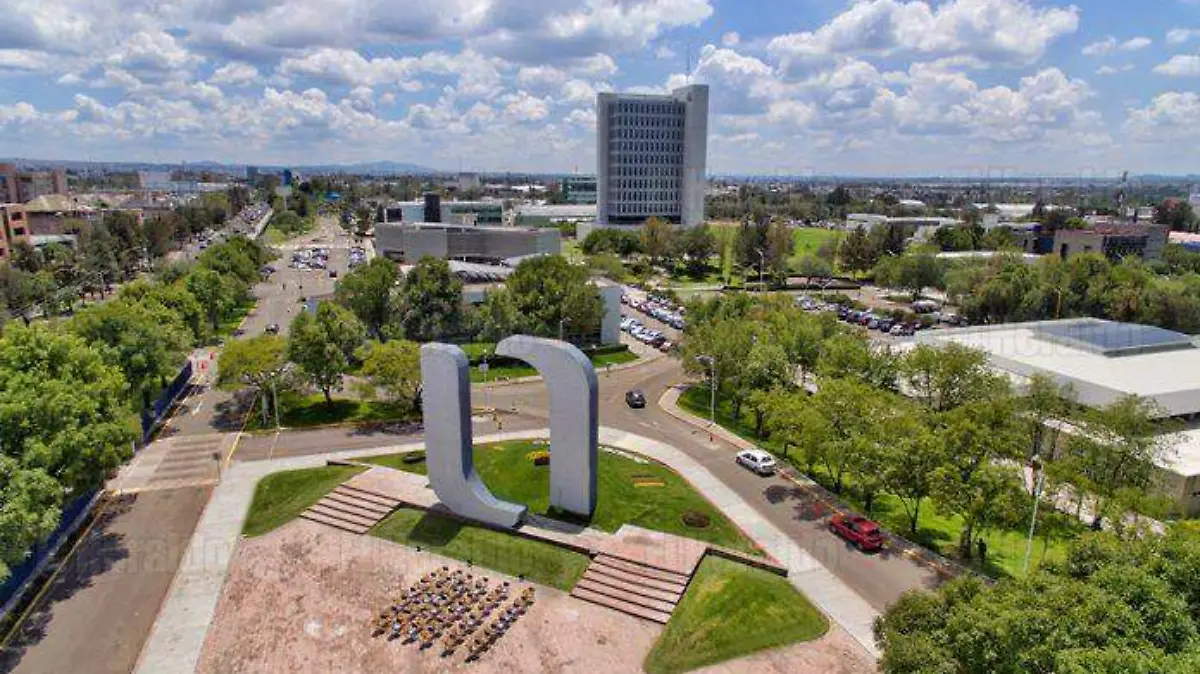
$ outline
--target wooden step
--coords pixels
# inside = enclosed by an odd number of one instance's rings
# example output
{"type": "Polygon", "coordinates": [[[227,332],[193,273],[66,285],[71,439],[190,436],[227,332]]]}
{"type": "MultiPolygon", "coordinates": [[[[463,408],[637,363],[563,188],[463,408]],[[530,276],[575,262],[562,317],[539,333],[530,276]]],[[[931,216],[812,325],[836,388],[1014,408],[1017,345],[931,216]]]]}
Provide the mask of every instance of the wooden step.
{"type": "Polygon", "coordinates": [[[326,494],[325,498],[339,500],[349,503],[357,504],[384,512],[389,512],[394,508],[389,504],[380,503],[378,500],[365,498],[362,495],[335,490],[326,494]]]}
{"type": "Polygon", "coordinates": [[[584,589],[649,609],[669,614],[673,612],[676,602],[672,601],[667,601],[646,597],[638,592],[626,590],[584,578],[575,584],[575,589],[584,589]]]}
{"type": "Polygon", "coordinates": [[[351,506],[322,499],[311,507],[331,515],[332,516],[342,516],[351,521],[362,521],[362,523],[372,526],[379,521],[382,517],[376,513],[368,511],[362,511],[351,506]]]}
{"type": "Polygon", "coordinates": [[[319,502],[308,509],[309,511],[316,512],[329,517],[339,519],[349,523],[369,527],[373,526],[378,522],[377,518],[365,516],[347,512],[333,508],[319,502]]]}
{"type": "Polygon", "coordinates": [[[378,518],[386,517],[393,510],[361,499],[355,499],[342,495],[330,493],[319,501],[328,505],[371,516],[378,518]]]}
{"type": "Polygon", "coordinates": [[[667,602],[673,605],[677,604],[682,594],[681,592],[664,590],[652,586],[647,583],[638,582],[636,578],[631,580],[627,577],[619,577],[605,573],[599,573],[595,567],[590,567],[581,579],[587,581],[611,587],[651,599],[667,602]]]}
{"type": "Polygon", "coordinates": [[[678,586],[680,591],[685,589],[690,577],[675,572],[658,569],[635,562],[618,558],[603,554],[599,554],[593,560],[593,564],[597,564],[628,573],[678,586]]]}
{"type": "Polygon", "coordinates": [[[333,518],[308,510],[300,514],[300,518],[323,524],[345,531],[356,534],[363,534],[370,528],[359,525],[353,525],[347,522],[333,518]]]}
{"type": "Polygon", "coordinates": [[[656,590],[677,595],[682,594],[686,589],[686,581],[667,581],[651,578],[630,572],[624,569],[610,566],[603,563],[593,563],[588,567],[588,571],[601,575],[646,587],[656,590]]]}
{"type": "Polygon", "coordinates": [[[347,484],[341,484],[332,491],[355,498],[360,498],[364,500],[368,500],[380,505],[392,508],[398,507],[401,503],[400,501],[384,494],[351,486],[347,484]]]}
{"type": "Polygon", "coordinates": [[[670,619],[670,613],[653,609],[627,601],[577,585],[571,592],[571,596],[634,616],[661,624],[666,624],[670,619]]]}

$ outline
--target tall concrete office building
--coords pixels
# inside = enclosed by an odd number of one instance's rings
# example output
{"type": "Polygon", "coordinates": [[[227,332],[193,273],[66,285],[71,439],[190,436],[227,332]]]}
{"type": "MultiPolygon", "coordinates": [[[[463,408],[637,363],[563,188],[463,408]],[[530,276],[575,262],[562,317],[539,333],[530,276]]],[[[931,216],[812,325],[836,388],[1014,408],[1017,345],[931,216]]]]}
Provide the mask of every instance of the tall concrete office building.
{"type": "Polygon", "coordinates": [[[597,182],[598,222],[602,224],[639,224],[654,216],[686,226],[700,225],[704,220],[708,105],[708,85],[693,85],[677,89],[667,95],[599,93],[597,103],[597,182]]]}

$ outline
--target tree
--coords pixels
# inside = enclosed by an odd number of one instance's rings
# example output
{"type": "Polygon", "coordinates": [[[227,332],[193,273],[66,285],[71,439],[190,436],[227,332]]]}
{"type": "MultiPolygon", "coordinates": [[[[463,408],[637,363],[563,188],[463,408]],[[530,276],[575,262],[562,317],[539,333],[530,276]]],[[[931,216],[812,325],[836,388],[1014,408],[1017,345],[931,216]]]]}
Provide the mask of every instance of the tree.
{"type": "Polygon", "coordinates": [[[1109,533],[1084,535],[1072,543],[1064,563],[1045,566],[1030,577],[987,585],[972,576],[942,584],[935,592],[911,591],[892,604],[875,624],[875,637],[882,651],[881,668],[886,674],[1026,672],[1049,672],[1079,674],[1142,672],[1182,673],[1196,671],[1200,656],[1196,643],[1197,627],[1195,604],[1189,604],[1189,590],[1196,582],[1171,571],[1181,551],[1184,558],[1200,559],[1200,541],[1194,531],[1175,527],[1163,537],[1123,540],[1109,533]]]}
{"type": "Polygon", "coordinates": [[[960,405],[939,416],[937,429],[942,443],[947,449],[948,463],[935,472],[935,493],[944,512],[957,513],[962,519],[958,551],[961,558],[970,560],[975,535],[1000,516],[1000,511],[1027,498],[1012,464],[1023,456],[1023,437],[1014,412],[1014,401],[1002,391],[987,400],[960,405]]]}
{"type": "Polygon", "coordinates": [[[898,370],[897,358],[885,347],[876,349],[866,337],[853,334],[838,334],[827,339],[820,345],[820,355],[816,364],[817,373],[823,378],[858,378],[877,388],[895,389],[898,370]]]}
{"type": "Polygon", "coordinates": [[[177,373],[192,343],[192,335],[174,312],[154,311],[143,305],[118,299],[90,307],[76,314],[68,324],[69,329],[86,340],[100,351],[109,363],[120,368],[143,409],[149,408],[154,394],[165,386],[168,377],[177,373]]]}
{"type": "Polygon", "coordinates": [[[361,376],[367,380],[365,385],[360,384],[359,389],[364,398],[370,399],[375,397],[377,391],[383,391],[390,402],[416,407],[421,386],[420,347],[417,343],[406,340],[393,340],[386,343],[374,341],[367,343],[360,351],[359,356],[362,361],[361,376]]]}
{"type": "Polygon", "coordinates": [[[153,312],[174,313],[191,334],[193,343],[201,343],[208,334],[208,322],[204,309],[183,282],[163,282],[153,283],[147,280],[141,279],[123,285],[119,295],[120,299],[133,303],[143,304],[153,312]]]}
{"type": "Polygon", "coordinates": [[[954,343],[950,343],[941,348],[922,344],[909,351],[901,362],[901,371],[913,397],[931,412],[945,412],[969,403],[989,400],[1008,392],[1007,382],[989,367],[986,354],[980,350],[954,343]]]}
{"type": "Polygon", "coordinates": [[[335,296],[337,302],[350,309],[365,326],[369,335],[374,339],[386,341],[388,334],[386,328],[394,319],[397,308],[396,289],[399,278],[399,272],[394,262],[383,257],[375,257],[368,263],[357,268],[344,276],[337,285],[335,296]]]}
{"type": "Polygon", "coordinates": [[[591,255],[602,253],[611,253],[626,258],[642,252],[641,239],[638,233],[624,229],[610,228],[599,228],[593,230],[582,242],[581,249],[584,254],[591,255]]]}
{"type": "Polygon", "coordinates": [[[223,348],[218,363],[218,386],[227,390],[237,391],[249,387],[253,388],[257,397],[263,401],[263,417],[266,424],[266,411],[271,407],[272,397],[278,395],[280,389],[287,389],[292,382],[285,367],[287,363],[287,341],[279,335],[264,334],[253,338],[233,340],[223,348]]]}
{"type": "MultiPolygon", "coordinates": [[[[767,339],[758,339],[753,341],[743,367],[734,378],[738,398],[755,402],[752,398],[754,393],[764,393],[779,387],[792,385],[794,368],[790,367],[785,350],[779,344],[767,339]]],[[[755,416],[755,437],[762,437],[764,417],[767,408],[761,404],[752,404],[755,416]]],[[[760,397],[759,401],[766,400],[760,397]]]]}
{"type": "Polygon", "coordinates": [[[584,268],[572,265],[560,256],[543,256],[522,261],[505,284],[519,318],[518,329],[534,336],[557,337],[560,333],[587,336],[593,335],[598,331],[604,311],[603,302],[595,285],[590,282],[587,272],[584,268]]]}
{"type": "Polygon", "coordinates": [[[873,268],[879,258],[879,252],[863,225],[859,225],[848,234],[843,242],[839,252],[839,258],[843,267],[853,272],[865,272],[873,268]]]}
{"type": "Polygon", "coordinates": [[[331,393],[334,388],[340,388],[343,375],[349,370],[351,359],[365,338],[365,330],[353,313],[341,306],[331,302],[320,302],[315,313],[301,312],[292,322],[287,342],[288,358],[298,366],[303,379],[322,392],[328,406],[333,404],[331,393]]]}
{"type": "Polygon", "coordinates": [[[433,341],[457,335],[462,325],[463,311],[462,281],[451,272],[448,261],[431,257],[424,257],[406,274],[397,298],[398,322],[406,339],[421,342],[433,341]]]}
{"type": "Polygon", "coordinates": [[[1094,496],[1093,527],[1098,529],[1104,517],[1124,514],[1119,510],[1136,502],[1151,485],[1156,464],[1171,450],[1170,441],[1161,434],[1162,425],[1155,420],[1163,414],[1154,402],[1133,396],[1127,396],[1098,410],[1083,419],[1082,432],[1072,436],[1070,443],[1072,453],[1076,455],[1082,480],[1081,487],[1094,496]]]}
{"type": "Polygon", "coordinates": [[[910,534],[917,534],[922,503],[935,491],[937,473],[947,464],[947,447],[915,411],[893,417],[893,424],[888,430],[891,439],[890,450],[882,472],[882,477],[888,491],[899,499],[908,518],[910,534]]]}
{"type": "Polygon", "coordinates": [[[654,265],[659,265],[671,254],[675,232],[672,226],[666,221],[657,217],[651,217],[645,222],[640,231],[641,245],[642,249],[654,265]]]}
{"type": "Polygon", "coordinates": [[[923,253],[911,253],[897,257],[885,257],[875,266],[875,278],[877,283],[887,286],[906,289],[911,292],[914,301],[918,300],[924,288],[942,285],[944,280],[944,268],[938,259],[932,255],[923,253]]]}
{"type": "Polygon", "coordinates": [[[497,342],[514,333],[516,327],[519,323],[520,319],[511,295],[505,288],[497,288],[487,292],[483,302],[478,309],[478,316],[480,323],[480,339],[489,342],[497,342]]]}
{"type": "Polygon", "coordinates": [[[824,466],[833,484],[833,491],[842,494],[844,478],[851,473],[878,440],[877,429],[872,420],[878,390],[861,381],[853,379],[831,378],[822,380],[821,388],[810,400],[818,418],[807,430],[810,434],[805,451],[811,451],[824,466]]]}
{"type": "Polygon", "coordinates": [[[1195,231],[1197,224],[1197,218],[1191,204],[1185,200],[1172,198],[1165,200],[1155,208],[1155,223],[1166,225],[1173,231],[1195,231]]]}
{"type": "Polygon", "coordinates": [[[1026,458],[1031,458],[1036,454],[1048,459],[1054,458],[1057,453],[1060,422],[1066,422],[1072,415],[1075,403],[1075,393],[1069,385],[1061,386],[1051,377],[1045,373],[1037,372],[1030,377],[1018,406],[1028,429],[1029,446],[1026,458]]]}
{"type": "Polygon", "coordinates": [[[10,323],[0,338],[0,578],[8,573],[7,566],[23,559],[26,550],[58,526],[59,508],[67,494],[80,494],[99,487],[131,454],[137,426],[128,406],[128,388],[118,369],[105,364],[100,354],[76,335],[41,325],[29,327],[10,323]]]}
{"type": "Polygon", "coordinates": [[[237,301],[232,295],[229,283],[217,272],[210,269],[197,268],[186,277],[184,282],[186,287],[202,308],[214,333],[219,330],[221,319],[237,301]]]}
{"type": "Polygon", "coordinates": [[[683,230],[677,239],[680,252],[686,260],[688,275],[694,278],[703,278],[708,270],[710,259],[716,251],[716,242],[710,230],[702,225],[683,230]]]}
{"type": "Polygon", "coordinates": [[[824,259],[815,255],[806,255],[800,260],[799,273],[803,276],[807,278],[809,284],[812,284],[814,278],[827,279],[833,276],[833,272],[832,265],[824,259]]]}

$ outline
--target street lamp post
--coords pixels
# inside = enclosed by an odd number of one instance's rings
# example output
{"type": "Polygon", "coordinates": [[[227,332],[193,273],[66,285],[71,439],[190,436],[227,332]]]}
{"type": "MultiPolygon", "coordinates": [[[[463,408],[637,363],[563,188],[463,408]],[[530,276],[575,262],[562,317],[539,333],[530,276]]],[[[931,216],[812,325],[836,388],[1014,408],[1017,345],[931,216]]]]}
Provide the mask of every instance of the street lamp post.
{"type": "Polygon", "coordinates": [[[710,370],[710,442],[713,438],[713,428],[715,425],[715,392],[716,380],[715,357],[707,355],[697,355],[696,360],[709,366],[710,370]]]}
{"type": "Polygon", "coordinates": [[[762,292],[764,288],[764,278],[765,256],[765,252],[761,249],[756,249],[756,251],[760,257],[760,271],[759,275],[760,287],[760,292],[762,292]]]}
{"type": "Polygon", "coordinates": [[[559,332],[558,337],[559,341],[564,341],[564,328],[565,324],[569,322],[569,317],[562,317],[559,322],[559,332]]]}
{"type": "Polygon", "coordinates": [[[1024,574],[1028,574],[1032,553],[1037,514],[1041,495],[1045,482],[1045,473],[1039,456],[1035,454],[1029,464],[1032,471],[1033,485],[1033,498],[1032,511],[1024,563],[1024,574]]]}

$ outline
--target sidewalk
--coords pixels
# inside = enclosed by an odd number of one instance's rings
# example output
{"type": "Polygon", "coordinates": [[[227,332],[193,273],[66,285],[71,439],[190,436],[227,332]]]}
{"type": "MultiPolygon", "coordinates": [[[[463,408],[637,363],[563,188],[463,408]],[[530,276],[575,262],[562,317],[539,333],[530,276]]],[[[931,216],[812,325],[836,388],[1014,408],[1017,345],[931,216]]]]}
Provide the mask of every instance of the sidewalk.
{"type": "MultiPolygon", "coordinates": [[[[196,667],[255,488],[261,478],[275,472],[325,465],[330,460],[350,460],[367,456],[418,450],[424,448],[423,442],[400,445],[234,464],[227,470],[201,518],[139,660],[136,672],[148,674],[190,674],[196,667]]],[[[600,427],[599,442],[658,460],[680,473],[788,571],[791,583],[845,630],[871,655],[878,658],[871,627],[877,613],[858,595],[693,459],[669,445],[611,428],[600,427]]],[[[474,438],[477,443],[546,437],[548,429],[495,434],[474,438]]]]}

